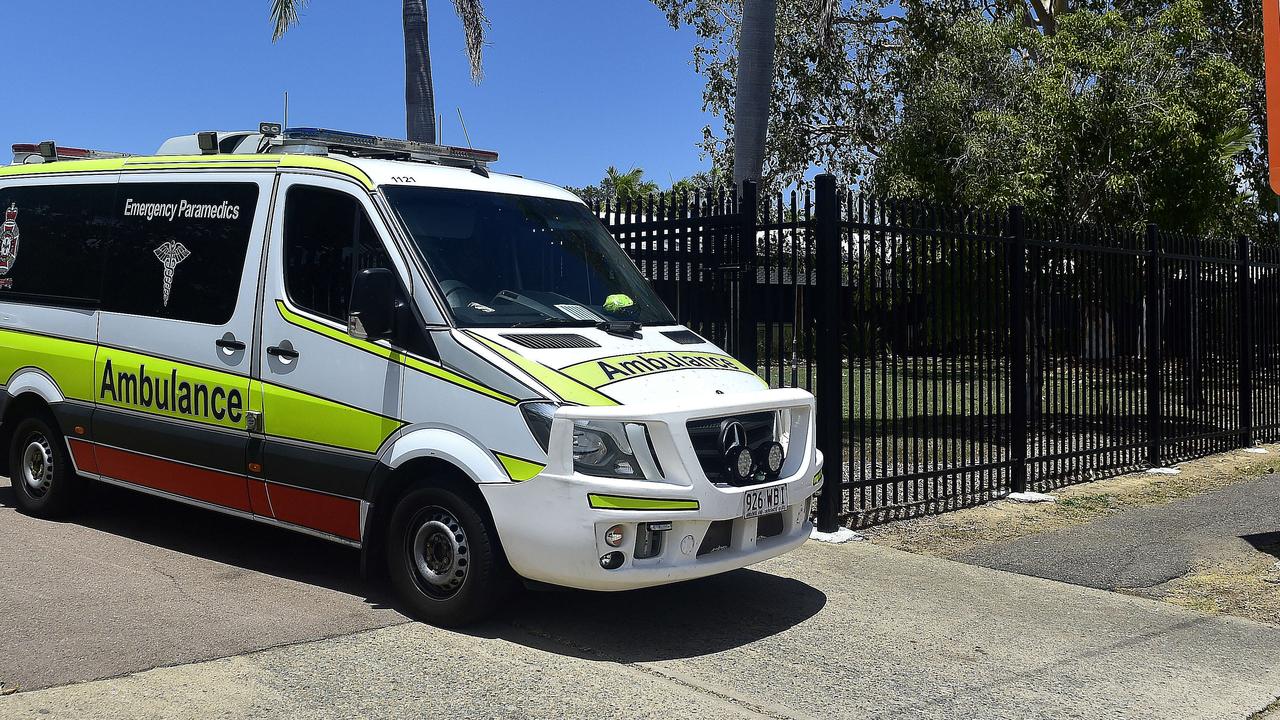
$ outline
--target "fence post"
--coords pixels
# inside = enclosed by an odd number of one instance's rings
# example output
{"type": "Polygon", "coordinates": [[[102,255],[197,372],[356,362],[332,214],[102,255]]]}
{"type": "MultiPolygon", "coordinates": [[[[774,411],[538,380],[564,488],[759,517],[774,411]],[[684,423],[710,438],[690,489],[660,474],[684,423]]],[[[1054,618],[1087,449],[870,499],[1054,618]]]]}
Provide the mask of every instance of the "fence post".
{"type": "Polygon", "coordinates": [[[1154,224],[1148,224],[1146,248],[1148,252],[1146,303],[1147,403],[1148,439],[1148,464],[1152,467],[1161,467],[1162,422],[1161,397],[1162,345],[1161,250],[1159,228],[1154,224]]]}
{"type": "Polygon", "coordinates": [[[816,176],[816,201],[817,321],[817,441],[824,454],[824,482],[819,500],[818,529],[823,532],[833,532],[839,528],[838,517],[843,509],[844,471],[843,408],[843,369],[841,359],[841,288],[842,272],[840,218],[840,208],[835,177],[826,173],[816,176]]]}
{"type": "Polygon", "coordinates": [[[1238,331],[1239,341],[1239,398],[1241,441],[1242,447],[1252,447],[1254,443],[1252,423],[1253,419],[1253,367],[1251,327],[1253,319],[1249,237],[1241,236],[1238,240],[1238,297],[1239,309],[1237,315],[1239,323],[1238,331]]]}
{"type": "Polygon", "coordinates": [[[1027,490],[1028,400],[1026,302],[1026,241],[1023,208],[1016,206],[1009,209],[1009,224],[1008,267],[1011,297],[1010,308],[1010,364],[1009,383],[1011,458],[1012,464],[1011,492],[1024,494],[1027,490]]]}
{"type": "Polygon", "coordinates": [[[756,289],[758,249],[757,243],[758,213],[758,184],[754,181],[748,180],[743,182],[739,205],[740,221],[737,254],[738,278],[737,308],[738,318],[736,333],[738,341],[737,356],[742,363],[753,370],[757,370],[757,340],[758,330],[754,299],[756,289]]]}

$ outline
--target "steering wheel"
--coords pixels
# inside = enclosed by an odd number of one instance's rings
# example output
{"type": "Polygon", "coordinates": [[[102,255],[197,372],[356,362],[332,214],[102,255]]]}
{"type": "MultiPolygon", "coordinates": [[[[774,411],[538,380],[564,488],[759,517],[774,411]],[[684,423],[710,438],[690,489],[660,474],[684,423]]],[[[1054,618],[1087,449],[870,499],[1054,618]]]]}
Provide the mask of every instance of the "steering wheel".
{"type": "Polygon", "coordinates": [[[452,308],[464,307],[471,303],[480,301],[479,293],[468,285],[458,280],[444,280],[438,284],[445,299],[452,308]]]}

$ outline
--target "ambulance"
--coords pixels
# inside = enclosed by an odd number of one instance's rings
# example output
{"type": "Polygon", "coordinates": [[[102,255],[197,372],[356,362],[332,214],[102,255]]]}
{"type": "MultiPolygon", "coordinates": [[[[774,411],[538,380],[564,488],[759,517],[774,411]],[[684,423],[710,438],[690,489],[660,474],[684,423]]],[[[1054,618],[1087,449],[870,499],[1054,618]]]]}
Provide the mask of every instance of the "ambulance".
{"type": "Polygon", "coordinates": [[[18,510],[43,519],[67,515],[92,480],[359,547],[365,569],[383,572],[408,611],[427,622],[454,627],[486,617],[521,583],[615,592],[710,576],[781,555],[806,541],[823,461],[815,445],[814,398],[801,390],[770,389],[752,370],[676,320],[599,220],[576,196],[558,187],[491,171],[496,153],[329,130],[264,124],[259,130],[174,137],[149,157],[36,144],[14,146],[14,163],[0,170],[0,438],[18,510]]]}

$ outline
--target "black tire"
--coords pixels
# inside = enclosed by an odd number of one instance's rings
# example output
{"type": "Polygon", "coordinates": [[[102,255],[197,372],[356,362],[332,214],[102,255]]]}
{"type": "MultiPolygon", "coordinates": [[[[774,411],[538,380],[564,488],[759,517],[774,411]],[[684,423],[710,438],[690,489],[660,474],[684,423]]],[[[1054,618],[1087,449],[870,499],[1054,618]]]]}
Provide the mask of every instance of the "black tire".
{"type": "Polygon", "coordinates": [[[41,417],[32,417],[19,422],[12,434],[8,457],[9,474],[15,497],[17,508],[23,513],[42,518],[64,517],[72,511],[81,482],[75,473],[62,435],[52,421],[41,417]]]}
{"type": "Polygon", "coordinates": [[[423,621],[441,627],[458,627],[479,621],[491,615],[510,593],[514,585],[514,575],[508,566],[493,528],[467,499],[446,488],[430,487],[412,491],[403,497],[395,507],[388,530],[385,549],[388,573],[392,586],[411,614],[423,621]]]}

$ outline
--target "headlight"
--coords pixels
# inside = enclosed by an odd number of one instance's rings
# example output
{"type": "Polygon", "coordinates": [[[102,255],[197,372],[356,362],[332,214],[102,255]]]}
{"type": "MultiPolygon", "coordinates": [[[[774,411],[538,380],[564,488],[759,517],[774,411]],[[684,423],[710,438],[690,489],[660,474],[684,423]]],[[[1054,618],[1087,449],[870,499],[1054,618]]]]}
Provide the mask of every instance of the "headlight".
{"type": "MultiPolygon", "coordinates": [[[[572,443],[575,471],[588,475],[621,478],[645,478],[639,463],[635,458],[627,432],[626,424],[612,421],[575,421],[572,443]]],[[[521,404],[521,409],[531,432],[545,450],[549,449],[552,422],[557,404],[537,402],[521,404]]],[[[639,430],[644,431],[643,426],[636,425],[639,430]]]]}
{"type": "Polygon", "coordinates": [[[573,450],[575,470],[587,475],[624,478],[634,478],[642,475],[639,471],[639,464],[634,455],[623,422],[575,421],[573,437],[573,450]]]}

